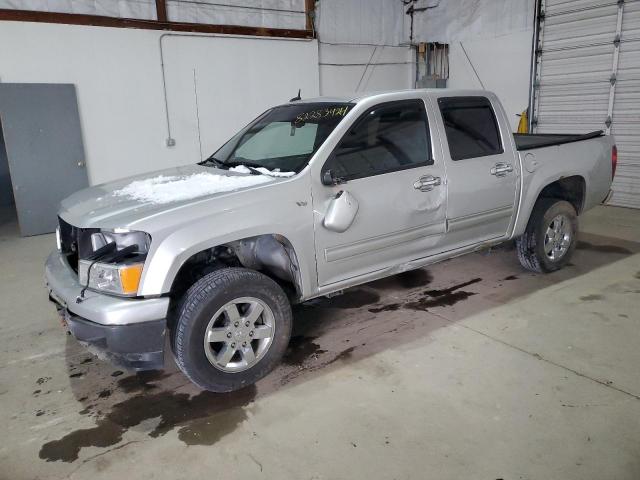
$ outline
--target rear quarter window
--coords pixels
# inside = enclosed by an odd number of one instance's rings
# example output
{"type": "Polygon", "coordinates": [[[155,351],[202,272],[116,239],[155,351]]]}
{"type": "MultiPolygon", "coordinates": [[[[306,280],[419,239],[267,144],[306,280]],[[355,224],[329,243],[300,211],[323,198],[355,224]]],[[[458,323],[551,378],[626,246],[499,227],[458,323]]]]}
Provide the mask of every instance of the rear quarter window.
{"type": "Polygon", "coordinates": [[[504,152],[500,136],[498,125],[492,105],[486,97],[443,97],[438,100],[439,108],[442,116],[451,157],[454,161],[499,154],[504,152]]]}

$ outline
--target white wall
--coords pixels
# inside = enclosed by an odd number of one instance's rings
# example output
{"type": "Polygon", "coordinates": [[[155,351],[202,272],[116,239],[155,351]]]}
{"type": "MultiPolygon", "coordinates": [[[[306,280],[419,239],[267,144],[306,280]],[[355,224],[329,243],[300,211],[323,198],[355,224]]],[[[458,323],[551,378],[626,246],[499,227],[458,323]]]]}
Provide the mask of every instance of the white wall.
{"type": "Polygon", "coordinates": [[[509,34],[507,39],[503,37],[479,39],[470,42],[452,43],[449,50],[450,66],[450,78],[448,84],[449,88],[484,88],[496,93],[504,106],[514,131],[519,121],[518,115],[527,108],[529,99],[530,63],[532,32],[526,31],[509,34]],[[475,68],[477,74],[473,71],[472,64],[475,68]]]}
{"type": "Polygon", "coordinates": [[[412,88],[414,84],[414,55],[412,50],[406,47],[373,46],[367,45],[331,45],[321,44],[319,54],[320,64],[319,69],[321,95],[348,95],[361,92],[412,88]]]}
{"type": "Polygon", "coordinates": [[[394,0],[323,0],[317,4],[316,26],[319,40],[320,76],[320,89],[322,95],[349,95],[357,92],[413,88],[415,75],[413,50],[405,43],[409,40],[405,30],[405,16],[402,2],[394,0]]]}
{"type": "MultiPolygon", "coordinates": [[[[415,9],[429,8],[414,14],[413,42],[441,42],[450,44],[450,69],[449,88],[484,88],[494,91],[504,104],[514,130],[519,120],[518,115],[528,106],[529,81],[535,0],[421,0],[415,3],[415,9]]],[[[415,84],[414,50],[408,47],[410,32],[410,18],[405,12],[408,6],[397,0],[323,0],[317,5],[318,13],[316,23],[319,38],[320,88],[322,94],[329,95],[388,89],[412,88],[415,84]]]]}
{"type": "Polygon", "coordinates": [[[202,151],[206,156],[232,133],[270,105],[288,101],[301,87],[306,96],[315,96],[319,92],[317,45],[315,41],[279,40],[233,37],[203,37],[165,36],[163,42],[170,121],[175,147],[166,147],[167,130],[160,57],[160,39],[163,33],[158,31],[14,22],[1,22],[0,34],[0,82],[71,83],[76,85],[90,183],[95,184],[151,170],[200,161],[202,151]],[[198,111],[196,111],[196,90],[198,95],[198,111]]]}
{"type": "Polygon", "coordinates": [[[528,107],[535,0],[460,0],[453,2],[430,0],[419,5],[435,7],[415,15],[415,41],[432,42],[441,42],[450,44],[449,88],[483,88],[494,91],[503,103],[514,129],[520,120],[516,115],[528,107]]]}

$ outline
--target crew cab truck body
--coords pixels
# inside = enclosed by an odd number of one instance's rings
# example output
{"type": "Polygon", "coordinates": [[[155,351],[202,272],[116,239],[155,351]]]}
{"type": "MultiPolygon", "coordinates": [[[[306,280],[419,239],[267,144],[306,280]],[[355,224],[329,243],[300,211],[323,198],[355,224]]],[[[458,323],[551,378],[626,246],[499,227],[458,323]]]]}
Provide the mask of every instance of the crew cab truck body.
{"type": "Polygon", "coordinates": [[[576,241],[578,215],[603,201],[608,194],[616,164],[614,139],[599,132],[587,135],[512,135],[503,108],[494,94],[484,91],[442,90],[397,91],[350,98],[323,98],[298,101],[270,109],[248,125],[205,162],[100,185],[76,193],[62,202],[57,248],[46,262],[46,278],[49,292],[69,328],[79,340],[93,344],[117,362],[136,369],[161,368],[167,334],[178,366],[197,386],[214,391],[231,391],[257,381],[276,365],[287,347],[292,321],[290,303],[299,302],[514,239],[522,265],[539,273],[556,270],[568,262],[576,241]]]}

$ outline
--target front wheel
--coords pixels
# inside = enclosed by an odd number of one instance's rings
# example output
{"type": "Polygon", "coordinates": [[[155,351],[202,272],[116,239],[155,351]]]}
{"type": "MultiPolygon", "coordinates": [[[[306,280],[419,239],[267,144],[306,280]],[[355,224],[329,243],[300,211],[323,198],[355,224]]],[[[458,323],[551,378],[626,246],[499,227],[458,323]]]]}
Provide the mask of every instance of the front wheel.
{"type": "Polygon", "coordinates": [[[526,269],[540,273],[547,273],[555,271],[563,267],[569,262],[575,248],[578,228],[577,214],[575,208],[569,202],[561,200],[544,198],[538,201],[535,206],[525,232],[516,242],[518,255],[520,262],[526,269]]]}
{"type": "Polygon", "coordinates": [[[201,388],[215,392],[233,391],[254,383],[268,373],[278,364],[288,345],[292,326],[292,313],[286,294],[272,279],[258,272],[242,268],[225,268],[210,273],[194,284],[185,295],[173,333],[172,344],[177,365],[190,380],[201,388]]]}

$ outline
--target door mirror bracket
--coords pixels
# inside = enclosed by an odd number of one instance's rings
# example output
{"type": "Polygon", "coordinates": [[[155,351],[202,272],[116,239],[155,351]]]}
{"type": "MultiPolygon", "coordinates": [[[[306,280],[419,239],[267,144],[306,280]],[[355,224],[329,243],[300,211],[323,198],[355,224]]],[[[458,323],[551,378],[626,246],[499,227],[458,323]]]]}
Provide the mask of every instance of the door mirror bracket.
{"type": "Polygon", "coordinates": [[[334,186],[346,183],[346,181],[344,178],[336,176],[332,170],[328,169],[323,172],[321,180],[323,185],[330,186],[334,186]]]}

